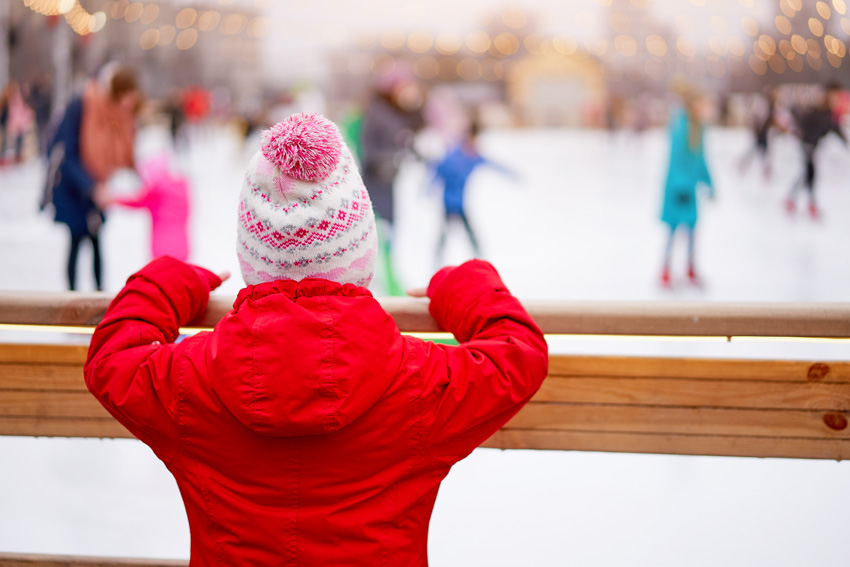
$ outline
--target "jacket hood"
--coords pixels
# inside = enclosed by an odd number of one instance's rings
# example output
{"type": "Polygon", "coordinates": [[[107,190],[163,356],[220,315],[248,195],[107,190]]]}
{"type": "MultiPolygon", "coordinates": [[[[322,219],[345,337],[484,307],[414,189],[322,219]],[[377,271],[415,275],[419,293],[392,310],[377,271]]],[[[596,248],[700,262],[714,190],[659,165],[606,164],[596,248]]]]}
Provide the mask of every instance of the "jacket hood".
{"type": "Polygon", "coordinates": [[[246,426],[261,435],[283,437],[322,434],[337,431],[358,418],[380,399],[401,368],[403,342],[393,320],[365,288],[318,279],[305,279],[300,281],[280,280],[247,287],[240,292],[232,309],[214,329],[208,363],[213,388],[229,411],[246,426]]]}

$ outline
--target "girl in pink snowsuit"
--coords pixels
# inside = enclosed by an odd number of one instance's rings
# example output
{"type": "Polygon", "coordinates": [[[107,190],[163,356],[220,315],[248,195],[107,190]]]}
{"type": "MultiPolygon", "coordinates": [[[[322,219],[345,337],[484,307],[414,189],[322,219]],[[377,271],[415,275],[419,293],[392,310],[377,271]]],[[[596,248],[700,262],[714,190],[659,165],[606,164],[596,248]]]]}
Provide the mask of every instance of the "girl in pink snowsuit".
{"type": "Polygon", "coordinates": [[[186,179],[171,172],[167,155],[159,154],[143,162],[139,168],[138,174],[144,185],[141,192],[133,197],[115,199],[114,203],[129,207],[148,209],[151,215],[151,246],[153,259],[167,254],[183,261],[188,260],[189,252],[187,226],[189,211],[189,185],[186,179]]]}

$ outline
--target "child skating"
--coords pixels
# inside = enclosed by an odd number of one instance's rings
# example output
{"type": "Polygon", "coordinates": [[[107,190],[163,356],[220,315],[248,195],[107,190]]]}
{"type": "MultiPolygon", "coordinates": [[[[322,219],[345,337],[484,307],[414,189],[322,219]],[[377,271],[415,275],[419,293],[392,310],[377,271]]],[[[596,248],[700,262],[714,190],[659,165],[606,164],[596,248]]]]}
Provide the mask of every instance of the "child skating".
{"type": "Polygon", "coordinates": [[[156,259],[133,276],[111,304],[93,336],[85,369],[86,385],[110,413],[153,450],[175,477],[186,507],[191,536],[190,566],[227,565],[371,565],[427,567],[427,530],[440,483],[452,467],[514,416],[538,389],[547,373],[547,346],[541,332],[489,263],[477,260],[438,271],[428,285],[429,311],[439,325],[455,335],[460,346],[436,344],[400,333],[394,321],[368,291],[378,249],[372,205],[351,154],[333,123],[315,115],[296,115],[266,132],[262,148],[251,160],[239,197],[237,252],[246,286],[237,296],[233,309],[211,330],[175,342],[180,328],[205,312],[210,292],[228,277],[166,256],[156,259]]]}
{"type": "Polygon", "coordinates": [[[141,163],[138,169],[138,174],[143,183],[141,191],[133,196],[113,199],[111,203],[127,207],[147,209],[151,216],[151,247],[152,259],[165,254],[183,261],[187,261],[189,254],[189,246],[187,226],[189,218],[189,184],[186,178],[171,171],[168,155],[163,153],[155,155],[141,163]]]}
{"type": "Polygon", "coordinates": [[[703,123],[706,112],[706,100],[692,91],[683,92],[684,107],[673,112],[669,126],[671,148],[669,166],[665,185],[661,218],[669,228],[661,277],[661,285],[669,289],[672,285],[670,267],[674,238],[678,230],[685,232],[687,239],[687,276],[690,283],[698,286],[701,282],[696,271],[694,257],[694,236],[698,215],[698,187],[702,185],[707,189],[709,198],[714,199],[714,191],[709,171],[705,160],[704,131],[703,123]]]}
{"type": "Polygon", "coordinates": [[[480,153],[477,145],[478,129],[477,124],[472,123],[464,140],[449,151],[443,159],[436,166],[434,174],[434,182],[442,181],[443,189],[443,201],[445,216],[436,251],[436,265],[441,265],[444,248],[450,223],[454,219],[458,220],[463,224],[476,258],[481,257],[481,249],[475,234],[470,225],[466,212],[465,203],[466,185],[470,176],[479,166],[486,165],[506,174],[515,177],[513,172],[483,157],[480,153]]]}

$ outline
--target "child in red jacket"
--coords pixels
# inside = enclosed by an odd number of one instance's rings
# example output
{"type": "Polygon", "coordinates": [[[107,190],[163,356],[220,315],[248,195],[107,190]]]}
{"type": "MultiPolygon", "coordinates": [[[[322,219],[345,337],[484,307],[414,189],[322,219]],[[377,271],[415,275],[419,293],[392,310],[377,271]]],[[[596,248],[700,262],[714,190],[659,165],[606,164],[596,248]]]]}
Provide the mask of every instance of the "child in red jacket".
{"type": "Polygon", "coordinates": [[[107,410],[156,453],[176,478],[185,504],[192,536],[190,565],[427,566],[427,529],[439,485],[451,467],[504,425],[535,394],[547,372],[547,348],[542,333],[488,263],[476,260],[437,272],[427,289],[432,317],[459,340],[460,346],[439,345],[401,334],[395,323],[365,287],[370,280],[377,248],[371,204],[351,155],[333,124],[312,114],[290,117],[265,134],[262,149],[252,160],[241,191],[237,250],[247,287],[239,293],[232,310],[211,330],[175,343],[179,328],[204,312],[210,291],[222,283],[220,275],[162,256],[131,277],[94,333],[85,370],[86,384],[107,410]]]}

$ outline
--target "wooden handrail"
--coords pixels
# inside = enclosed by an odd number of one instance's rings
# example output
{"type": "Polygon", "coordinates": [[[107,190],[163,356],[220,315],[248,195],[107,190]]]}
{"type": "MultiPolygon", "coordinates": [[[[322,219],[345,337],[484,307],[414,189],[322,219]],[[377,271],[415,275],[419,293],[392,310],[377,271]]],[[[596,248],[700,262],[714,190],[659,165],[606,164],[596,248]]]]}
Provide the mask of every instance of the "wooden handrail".
{"type": "MultiPolygon", "coordinates": [[[[546,334],[640,335],[655,336],[749,336],[774,337],[850,338],[850,303],[726,303],[704,302],[645,302],[528,301],[523,304],[546,334]]],[[[0,291],[0,324],[76,326],[94,326],[101,320],[112,297],[109,293],[58,292],[54,293],[0,291]]],[[[440,330],[428,313],[427,301],[423,299],[380,297],[381,304],[394,318],[400,329],[407,332],[434,332],[440,330]]],[[[230,310],[234,298],[213,295],[207,312],[200,320],[193,323],[194,327],[212,327],[230,310]]]]}
{"type": "Polygon", "coordinates": [[[182,560],[148,559],[78,556],[35,554],[11,553],[0,553],[0,567],[184,567],[188,566],[188,561],[182,560]]]}

